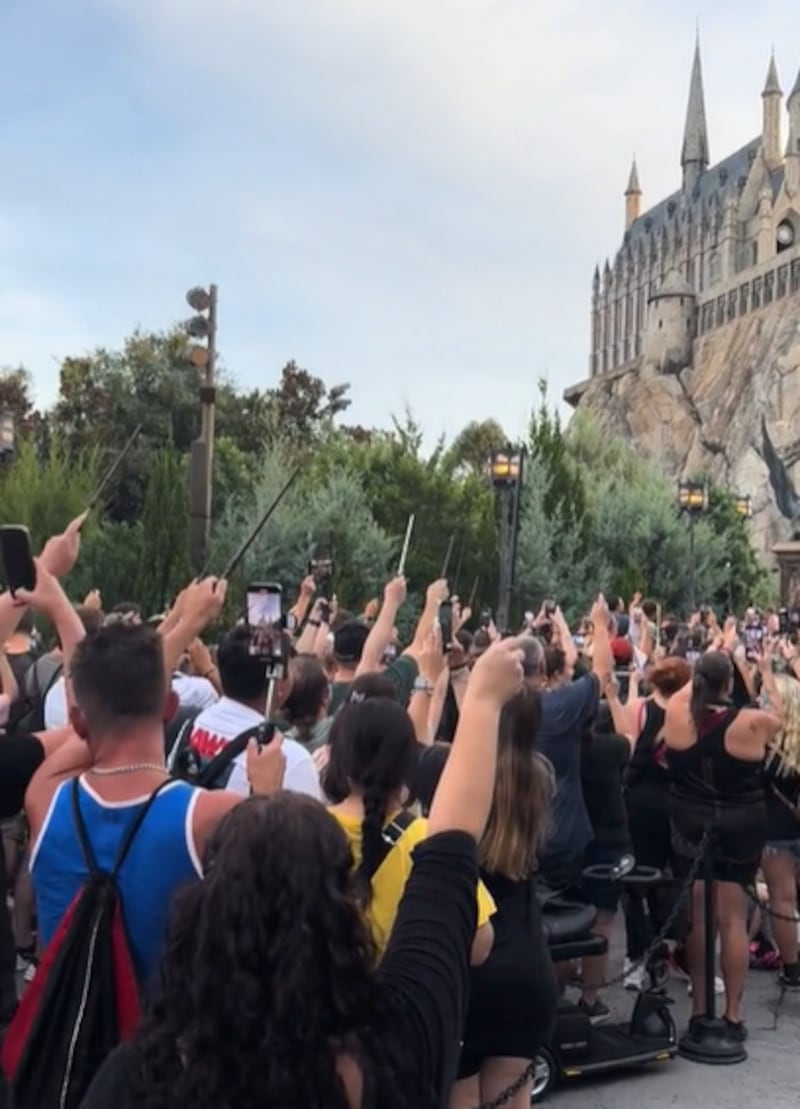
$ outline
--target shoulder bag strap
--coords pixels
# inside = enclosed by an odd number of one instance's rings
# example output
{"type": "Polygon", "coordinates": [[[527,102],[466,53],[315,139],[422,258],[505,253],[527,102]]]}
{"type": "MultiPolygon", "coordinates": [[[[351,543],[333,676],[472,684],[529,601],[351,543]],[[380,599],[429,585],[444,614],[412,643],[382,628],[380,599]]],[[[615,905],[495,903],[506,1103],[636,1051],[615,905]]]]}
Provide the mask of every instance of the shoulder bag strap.
{"type": "Polygon", "coordinates": [[[79,778],[75,777],[72,781],[71,788],[71,801],[74,821],[85,865],[89,872],[90,876],[95,877],[100,873],[94,852],[90,843],[85,823],[80,807],[79,778]]]}
{"type": "Polygon", "coordinates": [[[240,754],[244,752],[252,738],[256,738],[262,744],[270,742],[274,733],[274,726],[266,721],[264,723],[254,726],[239,734],[224,747],[199,774],[196,783],[201,788],[212,788],[213,784],[240,754]]]}
{"type": "Polygon", "coordinates": [[[155,801],[162,791],[174,783],[171,778],[167,778],[151,794],[146,802],[140,809],[130,827],[123,841],[110,875],[112,879],[116,878],[127,856],[135,838],[142,826],[144,821],[155,801]]]}
{"type": "Polygon", "coordinates": [[[375,875],[393,848],[400,840],[405,832],[417,818],[409,809],[404,809],[383,829],[381,851],[369,871],[364,875],[370,883],[375,875]]]}

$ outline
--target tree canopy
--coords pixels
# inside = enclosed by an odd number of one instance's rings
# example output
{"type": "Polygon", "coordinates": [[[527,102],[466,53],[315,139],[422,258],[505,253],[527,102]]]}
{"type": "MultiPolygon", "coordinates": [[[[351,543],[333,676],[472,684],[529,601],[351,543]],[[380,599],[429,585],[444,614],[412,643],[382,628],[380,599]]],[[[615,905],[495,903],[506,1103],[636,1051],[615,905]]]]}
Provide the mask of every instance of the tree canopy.
{"type": "MultiPolygon", "coordinates": [[[[301,466],[301,478],[248,554],[234,596],[248,577],[280,581],[287,590],[296,586],[310,557],[321,551],[335,560],[334,589],[347,607],[357,607],[377,592],[394,569],[410,514],[417,520],[407,566],[411,592],[421,596],[428,582],[440,575],[451,540],[450,582],[466,601],[477,583],[476,604],[493,606],[498,584],[498,535],[495,500],[486,474],[489,455],[508,446],[526,451],[513,616],[553,595],[576,617],[599,588],[629,597],[637,589],[657,597],[665,607],[685,611],[688,603],[689,528],[677,511],[674,484],[625,442],[603,435],[588,414],[579,411],[565,430],[541,382],[524,442],[512,443],[495,419],[474,420],[452,439],[426,450],[424,430],[408,412],[386,429],[351,427],[341,422],[351,402],[347,384],[331,385],[290,359],[270,388],[241,390],[224,366],[218,377],[211,569],[220,570],[294,467],[301,466]]],[[[161,610],[188,576],[188,455],[199,430],[198,374],[189,361],[187,338],[178,330],[162,334],[134,333],[118,351],[100,350],[62,362],[58,397],[50,411],[36,411],[29,376],[21,367],[0,372],[0,405],[15,413],[19,440],[16,458],[0,472],[2,521],[27,523],[37,545],[77,513],[134,428],[143,428],[85,533],[85,555],[71,584],[76,593],[98,586],[109,604],[135,596],[149,611],[161,610]]],[[[697,598],[721,606],[766,599],[772,588],[729,492],[710,483],[710,510],[695,528],[697,598]]]]}

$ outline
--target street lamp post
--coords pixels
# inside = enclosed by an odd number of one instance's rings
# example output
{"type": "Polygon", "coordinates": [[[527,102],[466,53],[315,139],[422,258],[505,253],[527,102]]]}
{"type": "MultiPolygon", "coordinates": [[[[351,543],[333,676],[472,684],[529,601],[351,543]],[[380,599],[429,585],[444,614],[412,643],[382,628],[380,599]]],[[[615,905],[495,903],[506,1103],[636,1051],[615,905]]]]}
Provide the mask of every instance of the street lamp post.
{"type": "Polygon", "coordinates": [[[748,495],[736,494],[734,500],[734,506],[737,513],[742,519],[748,519],[752,517],[752,498],[748,495]]]}
{"type": "Polygon", "coordinates": [[[16,439],[15,416],[13,411],[9,409],[0,410],[0,461],[5,462],[12,460],[15,454],[16,446],[16,439]]]}
{"type": "Polygon", "coordinates": [[[510,445],[506,450],[493,453],[489,465],[489,474],[497,499],[499,519],[499,547],[500,559],[499,594],[496,624],[501,632],[508,629],[513,589],[519,526],[520,505],[524,463],[524,451],[511,449],[510,445]]]}
{"type": "Polygon", "coordinates": [[[696,482],[680,482],[678,488],[678,503],[680,510],[689,517],[690,561],[690,605],[693,613],[696,608],[696,562],[695,539],[695,525],[697,518],[707,511],[709,506],[708,489],[704,484],[696,482]]]}
{"type": "Polygon", "coordinates": [[[196,314],[184,323],[184,330],[194,341],[189,352],[190,361],[203,375],[200,391],[201,413],[200,437],[192,444],[190,468],[190,551],[193,567],[198,574],[207,562],[212,500],[216,386],[215,379],[217,319],[217,286],[213,284],[207,288],[193,287],[186,295],[187,302],[196,314]]]}

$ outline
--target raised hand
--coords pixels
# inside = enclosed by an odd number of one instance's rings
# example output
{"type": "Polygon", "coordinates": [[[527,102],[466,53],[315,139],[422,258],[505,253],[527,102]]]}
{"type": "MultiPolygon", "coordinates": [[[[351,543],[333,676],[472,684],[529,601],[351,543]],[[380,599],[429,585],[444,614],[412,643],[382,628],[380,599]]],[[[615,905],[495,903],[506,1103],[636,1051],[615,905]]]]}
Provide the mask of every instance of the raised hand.
{"type": "Polygon", "coordinates": [[[79,557],[81,540],[81,529],[89,513],[83,512],[69,523],[63,533],[52,537],[48,540],[40,555],[40,561],[46,571],[57,577],[64,577],[72,571],[79,557]]]}
{"type": "Polygon", "coordinates": [[[474,665],[470,678],[469,689],[470,694],[492,702],[500,708],[523,688],[524,677],[523,670],[523,637],[505,639],[495,643],[484,652],[474,665]]]}

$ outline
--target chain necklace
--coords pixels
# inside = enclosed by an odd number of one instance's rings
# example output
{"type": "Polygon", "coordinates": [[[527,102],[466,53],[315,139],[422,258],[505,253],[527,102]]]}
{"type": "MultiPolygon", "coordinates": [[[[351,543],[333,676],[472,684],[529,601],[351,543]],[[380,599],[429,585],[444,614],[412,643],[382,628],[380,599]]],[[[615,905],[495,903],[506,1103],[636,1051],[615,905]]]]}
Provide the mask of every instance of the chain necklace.
{"type": "Polygon", "coordinates": [[[88,773],[98,776],[110,776],[143,771],[157,771],[164,774],[169,773],[163,764],[147,763],[135,763],[116,767],[103,768],[94,766],[89,768],[88,773]]]}

